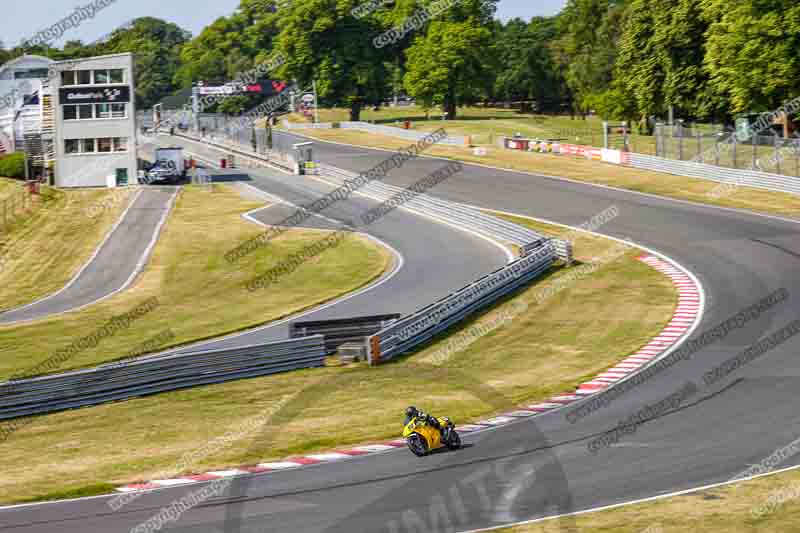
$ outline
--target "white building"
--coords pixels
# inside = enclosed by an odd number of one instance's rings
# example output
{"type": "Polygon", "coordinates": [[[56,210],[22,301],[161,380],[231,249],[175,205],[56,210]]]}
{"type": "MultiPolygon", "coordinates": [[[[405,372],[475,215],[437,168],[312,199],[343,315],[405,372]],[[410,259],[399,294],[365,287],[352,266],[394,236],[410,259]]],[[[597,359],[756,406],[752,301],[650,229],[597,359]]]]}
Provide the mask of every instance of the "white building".
{"type": "Polygon", "coordinates": [[[44,56],[32,55],[23,55],[0,66],[0,146],[0,152],[12,151],[17,136],[21,139],[21,123],[17,124],[17,135],[13,131],[14,118],[25,120],[40,121],[40,113],[38,96],[43,82],[48,79],[54,61],[44,56]],[[25,106],[24,117],[18,116],[25,106]],[[28,105],[24,106],[27,101],[28,105]]]}
{"type": "Polygon", "coordinates": [[[55,63],[60,75],[54,77],[51,84],[55,115],[55,187],[112,187],[137,183],[137,162],[134,87],[134,63],[132,54],[126,53],[55,63]]]}
{"type": "Polygon", "coordinates": [[[31,90],[23,104],[22,98],[14,98],[14,110],[6,113],[0,108],[0,133],[13,139],[12,147],[26,151],[37,173],[45,175],[52,185],[59,187],[112,187],[137,183],[137,161],[134,92],[134,63],[132,54],[126,53],[55,62],[38,56],[23,56],[0,68],[0,78],[7,82],[6,93],[0,92],[0,98],[7,93],[17,94],[31,90]]]}

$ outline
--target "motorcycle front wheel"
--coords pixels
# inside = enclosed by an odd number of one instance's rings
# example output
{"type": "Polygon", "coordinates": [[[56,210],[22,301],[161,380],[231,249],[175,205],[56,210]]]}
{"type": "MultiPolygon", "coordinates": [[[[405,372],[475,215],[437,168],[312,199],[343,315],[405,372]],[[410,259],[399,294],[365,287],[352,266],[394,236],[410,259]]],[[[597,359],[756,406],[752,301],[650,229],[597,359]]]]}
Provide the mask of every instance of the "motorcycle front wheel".
{"type": "Polygon", "coordinates": [[[420,435],[415,433],[407,438],[407,444],[411,452],[418,457],[422,457],[428,454],[428,446],[425,440],[420,435]]]}
{"type": "Polygon", "coordinates": [[[461,439],[459,435],[455,429],[450,429],[448,437],[446,444],[447,448],[452,450],[459,449],[462,445],[461,439]]]}

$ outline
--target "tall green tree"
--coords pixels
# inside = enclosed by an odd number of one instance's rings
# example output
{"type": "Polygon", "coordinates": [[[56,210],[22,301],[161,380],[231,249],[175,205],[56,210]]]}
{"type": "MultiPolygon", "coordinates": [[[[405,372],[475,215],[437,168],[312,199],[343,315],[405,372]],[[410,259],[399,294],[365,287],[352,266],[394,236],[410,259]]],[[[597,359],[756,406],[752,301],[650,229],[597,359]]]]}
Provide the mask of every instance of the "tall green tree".
{"type": "Polygon", "coordinates": [[[703,0],[700,4],[708,25],[705,64],[713,86],[717,92],[730,99],[730,114],[749,111],[766,111],[776,109],[785,102],[800,95],[800,4],[795,0],[703,0]]]}
{"type": "Polygon", "coordinates": [[[0,40],[0,65],[4,64],[12,58],[12,55],[10,51],[6,50],[6,49],[2,40],[0,40]]]}
{"type": "Polygon", "coordinates": [[[320,98],[333,105],[342,105],[350,108],[350,120],[359,120],[363,105],[376,105],[388,96],[390,77],[386,63],[389,58],[387,49],[374,47],[372,39],[384,30],[380,17],[372,15],[358,19],[350,11],[359,3],[353,0],[306,0],[288,3],[279,10],[281,32],[276,39],[275,51],[287,60],[279,71],[285,79],[296,80],[301,86],[307,88],[316,80],[320,98]]]}
{"type": "MultiPolygon", "coordinates": [[[[492,39],[497,0],[462,0],[437,15],[421,28],[415,30],[410,46],[405,51],[407,60],[404,81],[405,89],[426,107],[441,106],[448,120],[456,118],[458,106],[473,103],[490,94],[494,83],[493,74],[496,70],[496,58],[488,52],[492,47],[492,39]]],[[[431,1],[412,3],[411,8],[418,10],[422,7],[430,7],[431,1]]]]}
{"type": "Polygon", "coordinates": [[[599,95],[607,94],[612,87],[614,68],[618,51],[618,44],[621,37],[621,21],[625,10],[626,0],[568,0],[567,5],[557,18],[558,32],[559,36],[552,44],[558,62],[562,65],[563,75],[570,90],[573,110],[584,115],[591,110],[599,95]]]}
{"type": "Polygon", "coordinates": [[[491,33],[489,29],[465,22],[432,21],[426,35],[416,38],[407,51],[407,71],[404,81],[407,92],[418,99],[424,107],[441,106],[448,120],[456,119],[457,106],[475,102],[488,92],[493,80],[487,75],[492,69],[486,66],[486,56],[484,52],[490,45],[491,33]]]}
{"type": "Polygon", "coordinates": [[[90,47],[85,51],[90,55],[133,52],[135,59],[137,106],[149,107],[177,89],[173,80],[180,65],[180,53],[182,47],[192,35],[174,24],[152,17],[143,17],[135,20],[131,27],[117,30],[106,40],[90,47]]]}
{"type": "Polygon", "coordinates": [[[704,35],[708,27],[701,14],[700,5],[694,0],[632,0],[626,12],[615,73],[617,87],[634,101],[638,118],[641,122],[651,116],[664,116],[672,105],[677,115],[687,118],[697,118],[709,110],[702,105],[702,97],[708,96],[708,78],[703,65],[705,50],[704,35]]]}
{"type": "Polygon", "coordinates": [[[568,101],[568,91],[550,45],[557,37],[556,18],[535,17],[528,23],[520,19],[512,19],[504,26],[500,24],[494,36],[494,53],[498,60],[497,71],[494,86],[494,97],[506,100],[535,100],[542,111],[555,112],[560,110],[562,103],[568,101]]]}

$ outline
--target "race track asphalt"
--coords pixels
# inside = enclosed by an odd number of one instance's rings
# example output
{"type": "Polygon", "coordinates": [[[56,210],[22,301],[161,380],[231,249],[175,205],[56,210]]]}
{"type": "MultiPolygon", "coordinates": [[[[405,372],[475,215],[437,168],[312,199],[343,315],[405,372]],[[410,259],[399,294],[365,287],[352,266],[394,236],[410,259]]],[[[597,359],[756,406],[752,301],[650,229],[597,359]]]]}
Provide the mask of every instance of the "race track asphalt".
{"type": "Polygon", "coordinates": [[[30,304],[0,313],[0,326],[18,322],[34,320],[77,309],[98,301],[124,289],[130,284],[145,264],[162,222],[170,208],[171,202],[177,190],[173,187],[149,187],[142,190],[114,228],[105,238],[94,255],[65,287],[55,293],[30,304]]]}
{"type": "MultiPolygon", "coordinates": [[[[702,375],[764,336],[800,317],[800,226],[795,222],[550,178],[467,165],[464,171],[430,193],[451,200],[520,213],[573,226],[615,204],[620,215],[597,231],[611,236],[631,239],[671,257],[695,273],[704,286],[708,306],[698,334],[782,287],[790,297],[761,316],[621,396],[609,405],[571,424],[561,410],[465,438],[467,447],[459,452],[438,454],[419,461],[404,450],[342,462],[249,477],[234,486],[231,493],[190,510],[166,530],[188,532],[363,532],[464,531],[624,502],[725,481],[797,438],[800,401],[796,392],[800,370],[800,342],[794,337],[707,388],[702,375]],[[692,381],[699,391],[673,411],[645,423],[614,446],[590,454],[586,443],[642,408],[662,400],[692,381]]],[[[146,494],[118,512],[112,512],[101,498],[10,509],[0,512],[0,530],[84,532],[128,531],[180,497],[199,487],[176,487],[146,494]]],[[[385,152],[316,143],[316,154],[321,161],[354,171],[364,170],[387,156],[385,152]]],[[[415,181],[443,164],[440,160],[422,158],[394,171],[387,181],[401,186],[415,181]]],[[[453,374],[447,386],[485,395],[501,409],[508,406],[485,385],[453,374]]],[[[577,531],[568,521],[557,530],[577,531]]],[[[797,464],[797,456],[788,458],[781,466],[797,464]]]]}
{"type": "MultiPolygon", "coordinates": [[[[314,216],[303,223],[304,227],[333,229],[348,224],[391,248],[398,256],[395,261],[402,261],[402,268],[396,269],[370,285],[370,290],[347,296],[301,315],[303,320],[322,320],[391,313],[409,314],[447,295],[505,264],[508,258],[501,248],[472,235],[402,210],[396,210],[367,226],[361,226],[359,216],[378,205],[377,201],[355,195],[344,200],[338,201],[320,213],[324,218],[314,216]]],[[[336,188],[317,180],[299,177],[268,168],[221,171],[214,177],[217,182],[243,183],[284,200],[289,204],[276,205],[251,213],[252,217],[265,224],[279,223],[296,212],[296,206],[310,204],[336,188]]],[[[289,323],[300,318],[292,318],[241,334],[172,351],[166,353],[189,353],[195,351],[243,346],[288,338],[289,323]]],[[[169,143],[184,145],[207,155],[214,153],[183,139],[172,139],[169,143]]],[[[257,290],[253,297],[263,297],[257,290]]]]}

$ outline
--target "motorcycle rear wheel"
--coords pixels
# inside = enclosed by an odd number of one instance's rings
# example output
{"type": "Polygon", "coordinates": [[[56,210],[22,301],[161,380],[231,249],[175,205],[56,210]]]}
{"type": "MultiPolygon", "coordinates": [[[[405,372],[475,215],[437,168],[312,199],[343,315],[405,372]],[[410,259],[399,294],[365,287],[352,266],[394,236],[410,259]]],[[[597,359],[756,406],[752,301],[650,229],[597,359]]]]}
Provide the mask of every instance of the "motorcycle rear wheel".
{"type": "Polygon", "coordinates": [[[461,448],[462,444],[460,436],[455,429],[450,429],[447,441],[445,444],[448,449],[455,450],[461,448]]]}
{"type": "Polygon", "coordinates": [[[415,455],[419,457],[423,457],[428,454],[429,449],[426,440],[419,435],[415,433],[407,438],[407,444],[411,452],[415,455]]]}

